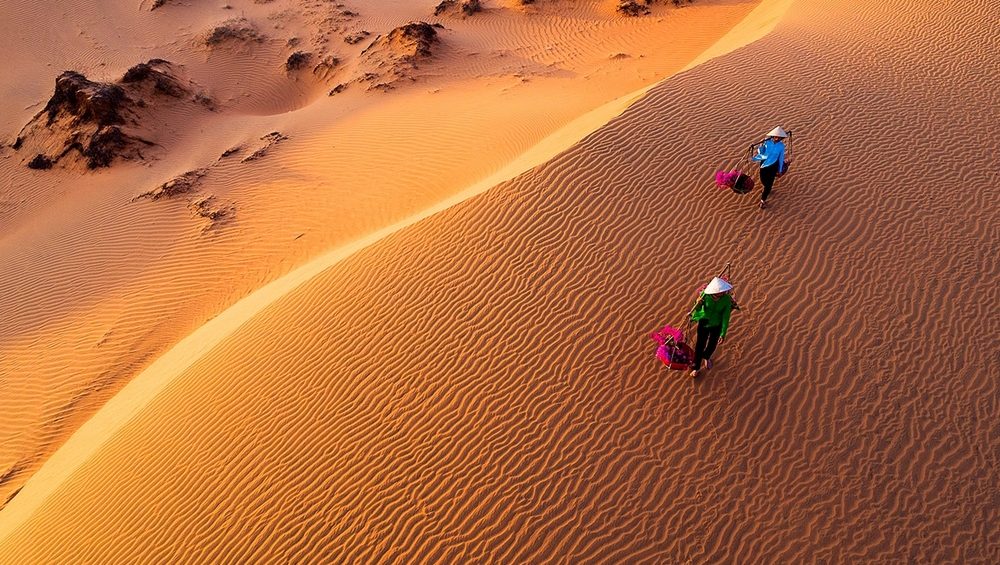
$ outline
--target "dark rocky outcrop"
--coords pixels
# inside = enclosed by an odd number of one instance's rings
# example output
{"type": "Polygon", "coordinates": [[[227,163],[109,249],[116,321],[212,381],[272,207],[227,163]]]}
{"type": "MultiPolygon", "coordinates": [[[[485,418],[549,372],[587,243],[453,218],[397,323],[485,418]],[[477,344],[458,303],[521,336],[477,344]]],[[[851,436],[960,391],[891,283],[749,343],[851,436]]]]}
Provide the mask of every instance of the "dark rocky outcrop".
{"type": "Polygon", "coordinates": [[[50,169],[53,165],[52,160],[45,156],[46,155],[38,154],[27,164],[28,168],[42,170],[50,169]]]}
{"type": "Polygon", "coordinates": [[[208,219],[212,224],[208,227],[214,227],[215,223],[228,219],[236,211],[233,206],[220,205],[216,204],[214,196],[209,195],[196,199],[191,202],[189,207],[200,217],[208,219]]]}
{"type": "Polygon", "coordinates": [[[617,7],[618,12],[628,16],[636,16],[645,15],[650,13],[650,0],[620,0],[617,7]]]}
{"type": "Polygon", "coordinates": [[[203,40],[204,44],[208,46],[217,46],[227,42],[258,42],[263,41],[264,37],[251,22],[246,19],[241,17],[227,20],[217,25],[211,29],[204,35],[203,40]]]}
{"type": "Polygon", "coordinates": [[[231,221],[235,218],[236,208],[232,203],[221,203],[212,195],[205,195],[195,199],[189,203],[188,207],[196,216],[207,220],[202,227],[201,231],[204,236],[223,226],[231,221]]]}
{"type": "Polygon", "coordinates": [[[162,198],[170,198],[190,193],[196,189],[201,180],[207,173],[209,169],[203,168],[184,173],[151,190],[136,196],[133,201],[144,198],[156,201],[162,198]]]}
{"type": "Polygon", "coordinates": [[[303,51],[297,51],[288,56],[285,65],[286,72],[292,72],[308,66],[313,57],[312,53],[303,51]]]}
{"type": "Polygon", "coordinates": [[[361,42],[366,38],[370,36],[370,31],[362,30],[345,36],[344,41],[349,44],[353,45],[361,42]]]}
{"type": "Polygon", "coordinates": [[[327,80],[335,74],[340,64],[340,61],[336,56],[328,55],[321,60],[313,67],[312,74],[321,80],[327,80]]]}
{"type": "Polygon", "coordinates": [[[80,73],[73,71],[65,71],[57,78],[54,92],[43,111],[47,116],[47,124],[51,126],[60,114],[69,115],[74,124],[84,122],[93,123],[100,127],[124,122],[123,112],[127,97],[123,88],[115,84],[92,82],[80,73]]]}
{"type": "Polygon", "coordinates": [[[420,62],[430,59],[432,55],[432,47],[439,41],[437,29],[441,24],[432,25],[424,22],[412,22],[394,29],[384,36],[378,36],[361,54],[356,82],[369,83],[368,90],[390,90],[399,79],[414,79],[413,71],[417,69],[420,62]]]}
{"type": "Polygon", "coordinates": [[[437,33],[434,26],[424,22],[412,22],[393,30],[387,35],[385,43],[400,55],[401,59],[412,60],[431,56],[431,46],[438,41],[437,33]]]}
{"type": "Polygon", "coordinates": [[[141,63],[130,68],[122,78],[120,82],[127,85],[150,85],[156,93],[178,98],[185,96],[189,92],[189,88],[180,81],[174,74],[170,63],[162,59],[153,59],[145,63],[141,63]]]}
{"type": "Polygon", "coordinates": [[[439,16],[454,12],[463,14],[465,16],[470,16],[483,10],[480,0],[443,0],[435,7],[434,15],[439,16]]]}
{"type": "Polygon", "coordinates": [[[187,206],[196,216],[207,220],[200,231],[204,234],[233,218],[236,208],[231,204],[220,204],[213,195],[197,194],[201,189],[202,180],[210,171],[211,166],[197,169],[181,174],[151,190],[138,195],[132,199],[133,203],[142,199],[155,200],[189,197],[187,206]]]}
{"type": "Polygon", "coordinates": [[[272,146],[288,139],[288,137],[276,131],[273,131],[261,137],[260,140],[264,142],[263,145],[252,152],[248,155],[241,159],[241,163],[245,163],[255,161],[265,156],[269,151],[272,146]]]}
{"type": "Polygon", "coordinates": [[[229,157],[245,149],[243,145],[237,145],[226,150],[221,154],[220,159],[224,159],[229,157]]]}
{"type": "Polygon", "coordinates": [[[75,155],[90,169],[110,166],[115,159],[142,159],[142,149],[155,144],[144,139],[136,132],[141,116],[148,114],[150,107],[164,104],[168,100],[178,101],[184,99],[201,102],[209,98],[194,91],[192,84],[181,81],[170,63],[159,58],[131,67],[120,80],[110,83],[91,81],[77,71],[65,71],[57,77],[53,94],[43,109],[20,131],[13,149],[29,148],[36,155],[26,164],[31,168],[46,170],[70,155],[75,155]]]}
{"type": "MultiPolygon", "coordinates": [[[[618,12],[628,16],[638,16],[650,14],[650,8],[653,4],[660,3],[666,3],[667,0],[619,0],[617,8],[618,12]]],[[[669,0],[673,5],[678,7],[684,4],[690,4],[694,0],[669,0]]]]}
{"type": "Polygon", "coordinates": [[[120,127],[115,126],[98,129],[88,140],[72,144],[72,148],[78,149],[86,161],[87,167],[92,169],[110,166],[116,156],[129,160],[137,159],[143,157],[140,150],[143,145],[149,146],[154,144],[152,142],[124,133],[120,127]]]}

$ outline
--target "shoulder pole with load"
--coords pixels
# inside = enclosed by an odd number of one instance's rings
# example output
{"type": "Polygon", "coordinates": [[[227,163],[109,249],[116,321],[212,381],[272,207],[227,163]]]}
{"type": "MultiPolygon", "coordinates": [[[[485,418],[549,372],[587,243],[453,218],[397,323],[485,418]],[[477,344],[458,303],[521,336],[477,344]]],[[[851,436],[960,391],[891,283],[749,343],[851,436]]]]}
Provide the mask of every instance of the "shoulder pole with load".
{"type": "MultiPolygon", "coordinates": [[[[649,337],[658,344],[656,355],[670,370],[688,370],[694,358],[694,349],[685,341],[685,331],[681,328],[688,327],[693,323],[691,317],[703,299],[701,296],[702,288],[699,292],[699,298],[692,309],[686,314],[686,321],[673,325],[667,325],[660,329],[650,333],[649,337]]],[[[717,277],[728,281],[731,266],[731,262],[727,262],[717,277]]],[[[733,310],[739,310],[739,307],[733,299],[733,310]]]]}
{"type": "MultiPolygon", "coordinates": [[[[753,173],[759,171],[759,167],[752,167],[746,173],[740,165],[744,163],[752,163],[759,147],[766,141],[766,137],[761,141],[749,144],[745,154],[731,161],[732,165],[716,172],[715,179],[716,185],[720,188],[728,188],[737,194],[747,194],[753,190],[755,182],[753,173]]],[[[786,150],[783,175],[787,170],[791,160],[792,150],[792,131],[785,131],[786,137],[786,150]]]]}

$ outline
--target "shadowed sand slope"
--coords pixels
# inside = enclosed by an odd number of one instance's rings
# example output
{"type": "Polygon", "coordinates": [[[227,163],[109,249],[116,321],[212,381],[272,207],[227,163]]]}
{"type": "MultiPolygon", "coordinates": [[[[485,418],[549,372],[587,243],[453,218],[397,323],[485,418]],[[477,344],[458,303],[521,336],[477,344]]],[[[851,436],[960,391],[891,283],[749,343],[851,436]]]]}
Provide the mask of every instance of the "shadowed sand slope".
{"type": "Polygon", "coordinates": [[[261,560],[288,561],[697,562],[995,562],[1000,559],[997,425],[1000,327],[990,313],[1000,296],[998,253],[996,153],[1000,145],[995,3],[798,0],[768,38],[667,81],[613,122],[543,166],[368,246],[278,300],[170,382],[0,542],[0,554],[10,562],[261,560]],[[695,287],[731,258],[738,298],[745,307],[712,369],[698,383],[666,371],[654,360],[646,332],[687,310],[695,287]],[[716,167],[739,152],[747,132],[765,131],[779,121],[796,132],[794,171],[778,181],[771,210],[759,212],[751,198],[720,192],[707,181],[716,167]]]}

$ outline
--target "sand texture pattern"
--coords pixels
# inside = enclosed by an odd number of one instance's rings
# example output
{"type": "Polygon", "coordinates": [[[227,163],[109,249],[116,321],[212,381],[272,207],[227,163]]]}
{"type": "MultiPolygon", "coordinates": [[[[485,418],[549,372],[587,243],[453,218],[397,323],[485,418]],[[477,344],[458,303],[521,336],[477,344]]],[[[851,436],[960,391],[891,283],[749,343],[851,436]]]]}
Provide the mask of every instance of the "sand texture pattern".
{"type": "Polygon", "coordinates": [[[487,190],[395,215],[353,245],[330,235],[327,255],[315,253],[297,270],[279,268],[201,328],[228,328],[196,344],[179,339],[143,371],[81,426],[0,511],[0,563],[219,562],[769,563],[838,562],[994,563],[1000,561],[1000,388],[1000,325],[993,311],[1000,298],[1000,193],[995,162],[1000,146],[1000,37],[996,1],[764,0],[756,21],[777,23],[765,37],[670,77],[605,125],[538,167],[487,190]],[[741,306],[712,369],[697,381],[662,368],[653,356],[647,332],[684,317],[697,287],[729,260],[741,306]],[[793,170],[777,181],[769,210],[710,184],[714,171],[741,153],[746,132],[766,132],[779,121],[796,132],[793,170]]]}
{"type": "Polygon", "coordinates": [[[329,250],[375,238],[388,227],[446,206],[459,194],[481,192],[545,161],[620,113],[644,89],[684,67],[742,22],[758,2],[709,2],[689,10],[662,9],[664,17],[624,20],[596,1],[550,5],[530,13],[502,5],[439,29],[430,57],[408,67],[389,91],[371,90],[363,77],[379,63],[390,64],[397,45],[379,51],[382,59],[360,56],[378,37],[431,13],[426,5],[381,1],[348,6],[317,0],[236,1],[225,5],[171,2],[151,12],[128,3],[48,2],[29,10],[20,4],[2,7],[10,33],[0,35],[0,44],[18,72],[0,76],[4,110],[0,115],[11,144],[0,147],[0,368],[5,387],[0,402],[0,507],[97,410],[164,353],[248,294],[329,250]],[[179,98],[159,95],[151,88],[128,89],[129,128],[148,143],[134,160],[112,159],[106,169],[80,172],[75,149],[44,171],[27,167],[40,150],[53,159],[77,137],[69,119],[48,126],[44,106],[56,91],[61,69],[75,69],[96,83],[116,83],[141,61],[164,58],[191,93],[179,98]],[[290,56],[305,52],[307,63],[287,68],[290,56]]]}

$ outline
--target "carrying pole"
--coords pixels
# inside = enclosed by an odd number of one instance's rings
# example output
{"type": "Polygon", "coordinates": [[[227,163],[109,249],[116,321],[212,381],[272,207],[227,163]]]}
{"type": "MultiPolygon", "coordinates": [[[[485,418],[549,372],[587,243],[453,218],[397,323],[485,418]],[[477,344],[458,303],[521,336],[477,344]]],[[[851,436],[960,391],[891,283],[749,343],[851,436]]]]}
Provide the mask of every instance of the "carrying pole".
{"type": "Polygon", "coordinates": [[[727,262],[720,273],[717,276],[721,278],[722,277],[726,275],[726,274],[729,270],[731,266],[731,262],[727,262]]]}

